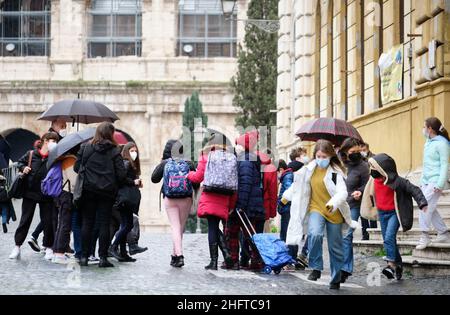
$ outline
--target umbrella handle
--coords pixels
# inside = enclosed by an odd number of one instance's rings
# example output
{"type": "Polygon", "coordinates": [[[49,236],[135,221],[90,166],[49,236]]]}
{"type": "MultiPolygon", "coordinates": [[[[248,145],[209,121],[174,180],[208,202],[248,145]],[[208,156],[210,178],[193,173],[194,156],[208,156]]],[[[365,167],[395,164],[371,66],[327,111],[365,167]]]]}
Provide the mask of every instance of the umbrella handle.
{"type": "Polygon", "coordinates": [[[76,126],[75,125],[76,120],[75,117],[71,117],[73,121],[72,122],[72,127],[76,126]]]}

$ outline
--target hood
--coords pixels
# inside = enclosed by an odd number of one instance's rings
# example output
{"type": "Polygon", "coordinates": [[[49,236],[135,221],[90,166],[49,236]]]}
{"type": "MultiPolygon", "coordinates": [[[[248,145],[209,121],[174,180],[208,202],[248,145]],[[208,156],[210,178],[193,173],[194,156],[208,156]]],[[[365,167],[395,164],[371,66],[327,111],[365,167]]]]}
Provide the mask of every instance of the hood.
{"type": "MultiPolygon", "coordinates": [[[[173,157],[174,154],[177,157],[183,154],[183,148],[182,143],[178,140],[173,140],[174,139],[167,141],[167,142],[164,149],[163,154],[162,160],[165,160],[173,157]],[[173,151],[175,144],[179,149],[177,153],[177,151],[173,151]]],[[[175,146],[175,150],[177,149],[175,146]]]]}
{"type": "Polygon", "coordinates": [[[269,155],[262,152],[257,151],[256,153],[258,156],[261,162],[261,164],[266,165],[270,165],[272,162],[271,157],[269,155]]]}
{"type": "Polygon", "coordinates": [[[393,158],[386,154],[378,154],[369,159],[368,163],[371,169],[375,169],[380,173],[386,178],[385,185],[392,184],[399,175],[398,174],[396,164],[393,158]]]}
{"type": "Polygon", "coordinates": [[[429,142],[440,141],[441,141],[445,142],[450,145],[450,143],[447,139],[442,136],[439,135],[431,139],[426,140],[429,142]]]}
{"type": "Polygon", "coordinates": [[[94,150],[97,152],[102,152],[102,153],[117,147],[117,146],[110,141],[108,140],[103,140],[98,143],[94,144],[94,150]]]}
{"type": "Polygon", "coordinates": [[[297,161],[293,161],[288,164],[288,168],[292,169],[293,172],[296,172],[301,169],[304,165],[302,162],[297,161]]]}
{"type": "Polygon", "coordinates": [[[240,145],[245,148],[246,151],[250,151],[254,150],[257,144],[259,137],[259,132],[256,130],[245,133],[236,139],[236,145],[240,145]]]}

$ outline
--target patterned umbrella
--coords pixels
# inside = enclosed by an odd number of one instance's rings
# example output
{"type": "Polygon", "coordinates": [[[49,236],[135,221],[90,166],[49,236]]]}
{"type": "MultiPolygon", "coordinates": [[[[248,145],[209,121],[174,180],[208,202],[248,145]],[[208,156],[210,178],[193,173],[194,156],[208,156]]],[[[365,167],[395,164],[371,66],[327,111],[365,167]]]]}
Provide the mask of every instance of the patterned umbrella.
{"type": "Polygon", "coordinates": [[[305,124],[297,131],[296,135],[303,141],[312,141],[314,142],[323,139],[331,141],[335,145],[341,145],[343,141],[347,138],[354,138],[362,140],[362,138],[357,130],[349,123],[343,120],[332,118],[319,118],[309,122],[305,124]]]}

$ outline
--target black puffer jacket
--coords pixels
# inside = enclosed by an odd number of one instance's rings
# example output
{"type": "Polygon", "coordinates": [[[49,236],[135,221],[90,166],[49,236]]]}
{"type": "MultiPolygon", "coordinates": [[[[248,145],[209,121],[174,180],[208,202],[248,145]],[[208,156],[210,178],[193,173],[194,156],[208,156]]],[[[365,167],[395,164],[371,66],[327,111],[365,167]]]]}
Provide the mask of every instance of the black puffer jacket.
{"type": "MultiPolygon", "coordinates": [[[[427,201],[420,188],[412,184],[407,180],[399,176],[397,170],[395,161],[391,157],[386,154],[379,154],[369,159],[369,166],[382,174],[386,179],[385,184],[395,191],[397,212],[398,217],[403,230],[403,231],[407,231],[411,229],[413,225],[413,197],[420,209],[428,206],[427,201]]],[[[363,196],[362,208],[374,207],[375,205],[374,179],[371,177],[368,182],[363,196]]],[[[362,209],[361,213],[366,212],[362,209]]]]}
{"type": "Polygon", "coordinates": [[[365,187],[368,181],[370,176],[370,172],[369,167],[367,161],[361,160],[357,162],[346,162],[345,165],[347,169],[347,174],[346,183],[348,194],[347,202],[351,208],[360,208],[361,204],[361,199],[356,200],[351,196],[355,191],[359,191],[364,194],[365,187]]]}
{"type": "MultiPolygon", "coordinates": [[[[47,157],[42,156],[36,148],[33,152],[32,150],[31,171],[26,177],[27,183],[27,188],[24,194],[24,198],[31,199],[38,202],[49,202],[53,199],[44,196],[41,191],[41,182],[46,176],[48,171],[47,166],[47,157]]],[[[19,159],[18,164],[19,171],[22,172],[28,165],[30,155],[28,151],[26,154],[19,159]]]]}
{"type": "Polygon", "coordinates": [[[78,173],[82,164],[85,165],[85,176],[83,190],[85,190],[115,199],[117,194],[118,188],[125,183],[126,177],[126,172],[123,159],[120,153],[120,149],[109,141],[103,141],[94,145],[89,143],[82,145],[77,155],[77,160],[74,166],[74,171],[78,173]]]}

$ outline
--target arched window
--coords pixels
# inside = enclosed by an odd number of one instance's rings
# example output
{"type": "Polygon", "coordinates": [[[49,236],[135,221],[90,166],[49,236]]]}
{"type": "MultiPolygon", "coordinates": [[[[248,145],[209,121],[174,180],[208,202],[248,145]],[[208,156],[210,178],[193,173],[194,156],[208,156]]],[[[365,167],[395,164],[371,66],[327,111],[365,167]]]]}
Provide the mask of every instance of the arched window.
{"type": "Polygon", "coordinates": [[[88,12],[88,58],[105,57],[114,57],[132,55],[137,56],[141,56],[142,30],[141,0],[92,0],[90,8],[88,12]]]}
{"type": "Polygon", "coordinates": [[[5,0],[0,2],[0,56],[50,56],[50,10],[51,0],[5,0]]]}

